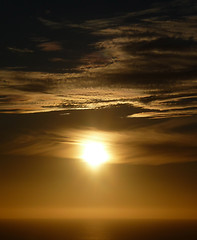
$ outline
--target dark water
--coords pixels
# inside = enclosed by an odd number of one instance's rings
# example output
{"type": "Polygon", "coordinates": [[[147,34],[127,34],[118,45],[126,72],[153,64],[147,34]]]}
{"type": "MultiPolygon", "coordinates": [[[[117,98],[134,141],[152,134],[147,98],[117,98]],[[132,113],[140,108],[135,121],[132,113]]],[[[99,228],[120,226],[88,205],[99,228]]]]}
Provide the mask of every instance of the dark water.
{"type": "Polygon", "coordinates": [[[181,240],[197,240],[197,221],[185,220],[171,221],[173,220],[0,220],[0,239],[5,240],[13,240],[17,239],[24,240],[43,240],[47,239],[52,240],[61,240],[65,239],[72,240],[140,240],[142,239],[161,240],[165,239],[172,240],[176,239],[181,240]]]}

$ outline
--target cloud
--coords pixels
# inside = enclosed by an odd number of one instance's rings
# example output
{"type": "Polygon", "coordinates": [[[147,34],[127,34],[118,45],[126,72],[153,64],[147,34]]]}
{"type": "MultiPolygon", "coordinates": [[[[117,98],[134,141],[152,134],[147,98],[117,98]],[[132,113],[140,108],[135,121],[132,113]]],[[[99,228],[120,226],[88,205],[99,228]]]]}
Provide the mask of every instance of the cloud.
{"type": "Polygon", "coordinates": [[[128,112],[125,116],[134,117],[144,117],[157,118],[166,117],[166,118],[192,115],[196,114],[197,103],[196,102],[196,91],[195,89],[196,81],[183,81],[180,86],[180,81],[171,85],[171,88],[165,87],[165,81],[162,88],[158,88],[159,85],[153,82],[152,88],[146,88],[147,84],[138,86],[133,83],[119,82],[116,83],[114,79],[111,85],[107,82],[100,79],[87,80],[87,75],[79,72],[74,74],[66,73],[68,74],[53,73],[53,74],[38,72],[31,72],[7,70],[8,71],[0,71],[0,76],[2,80],[2,85],[0,91],[2,97],[0,103],[2,113],[6,108],[9,112],[15,110],[22,112],[42,112],[58,110],[81,109],[87,109],[110,108],[117,105],[129,105],[139,109],[139,112],[132,114],[128,112]]]}
{"type": "Polygon", "coordinates": [[[65,62],[66,60],[65,59],[56,57],[57,58],[54,58],[48,59],[52,62],[65,62]]]}
{"type": "Polygon", "coordinates": [[[195,108],[191,109],[187,110],[189,109],[175,110],[165,111],[143,112],[139,113],[130,115],[126,117],[133,118],[149,118],[153,119],[166,118],[185,117],[192,116],[196,114],[197,114],[197,109],[195,108]]]}
{"type": "Polygon", "coordinates": [[[59,20],[39,18],[39,24],[42,22],[43,36],[37,35],[31,39],[35,47],[39,48],[37,57],[27,59],[18,58],[17,61],[27,64],[24,72],[19,67],[0,71],[1,83],[0,94],[10,96],[15,95],[24,97],[28,96],[28,100],[22,104],[18,102],[1,102],[2,111],[21,108],[21,112],[36,112],[71,109],[88,109],[109,108],[122,103],[142,110],[136,113],[129,113],[125,116],[142,118],[147,117],[152,118],[190,116],[196,114],[196,71],[197,49],[196,18],[193,12],[194,6],[193,2],[175,1],[172,2],[155,4],[148,9],[117,14],[112,17],[88,19],[72,22],[63,17],[59,20]],[[182,11],[176,13],[176,7],[182,11]],[[47,34],[44,30],[47,26],[47,34]],[[182,7],[186,5],[189,9],[182,7]]]}
{"type": "Polygon", "coordinates": [[[51,42],[44,42],[37,45],[42,51],[50,52],[51,51],[59,51],[63,49],[60,43],[53,41],[49,41],[51,42]]]}
{"type": "Polygon", "coordinates": [[[25,48],[23,49],[11,47],[8,47],[8,51],[9,50],[13,52],[20,53],[33,53],[34,51],[30,49],[25,48]]]}
{"type": "Polygon", "coordinates": [[[62,24],[51,20],[46,19],[39,17],[38,20],[43,24],[48,27],[49,27],[53,29],[58,29],[62,27],[62,24]]]}

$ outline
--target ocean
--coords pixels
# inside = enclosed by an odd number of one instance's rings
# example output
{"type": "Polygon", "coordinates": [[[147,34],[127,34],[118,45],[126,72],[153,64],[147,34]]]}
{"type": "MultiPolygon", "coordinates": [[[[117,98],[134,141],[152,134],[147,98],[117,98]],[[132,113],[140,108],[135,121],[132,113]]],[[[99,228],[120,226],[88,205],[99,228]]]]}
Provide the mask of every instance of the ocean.
{"type": "Polygon", "coordinates": [[[197,220],[0,220],[0,239],[3,240],[64,240],[146,240],[177,240],[197,240],[197,220]]]}

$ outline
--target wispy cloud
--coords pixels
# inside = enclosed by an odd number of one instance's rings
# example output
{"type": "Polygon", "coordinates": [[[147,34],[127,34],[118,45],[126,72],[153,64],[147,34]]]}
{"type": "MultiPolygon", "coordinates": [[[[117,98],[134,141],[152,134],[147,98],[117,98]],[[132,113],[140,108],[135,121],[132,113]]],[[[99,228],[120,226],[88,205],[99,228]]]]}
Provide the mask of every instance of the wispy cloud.
{"type": "Polygon", "coordinates": [[[62,58],[54,57],[56,58],[50,58],[50,61],[55,62],[65,62],[66,60],[62,58]]]}
{"type": "MultiPolygon", "coordinates": [[[[33,42],[37,48],[46,53],[45,66],[46,70],[34,71],[30,69],[25,71],[10,69],[0,71],[2,82],[0,90],[2,96],[20,96],[23,100],[27,95],[29,100],[24,103],[5,101],[1,103],[2,111],[18,109],[22,112],[36,112],[69,109],[87,109],[107,107],[120,104],[128,104],[141,110],[137,113],[126,114],[130,117],[149,117],[153,118],[185,116],[196,114],[196,82],[197,76],[196,71],[197,49],[196,18],[193,12],[195,4],[183,1],[173,1],[172,3],[156,5],[149,9],[141,11],[128,12],[115,17],[83,20],[77,23],[65,20],[59,21],[50,19],[38,18],[39,22],[48,29],[56,32],[55,37],[51,40],[47,37],[34,37],[33,42]],[[62,39],[62,32],[67,33],[67,39],[62,39]],[[189,9],[183,8],[184,3],[189,9]],[[177,14],[174,10],[177,5],[177,14]],[[55,66],[54,70],[50,67],[55,66]],[[51,73],[46,72],[50,69],[51,73]]],[[[44,57],[39,64],[43,65],[44,57]]]]}
{"type": "Polygon", "coordinates": [[[39,17],[38,20],[44,25],[53,29],[58,29],[62,27],[62,24],[51,20],[46,19],[39,17]]]}
{"type": "Polygon", "coordinates": [[[63,49],[60,43],[53,41],[49,41],[51,42],[45,42],[38,44],[38,47],[43,51],[49,52],[52,51],[59,51],[63,49]]]}
{"type": "Polygon", "coordinates": [[[20,53],[33,53],[34,51],[30,49],[25,48],[23,49],[11,47],[8,47],[8,51],[9,50],[13,52],[20,53]]]}
{"type": "Polygon", "coordinates": [[[87,80],[85,74],[84,77],[81,73],[71,74],[51,74],[38,72],[6,71],[0,71],[1,78],[4,82],[0,89],[0,93],[2,97],[3,101],[1,101],[1,110],[8,110],[8,112],[12,109],[20,109],[20,112],[34,112],[73,109],[91,109],[119,104],[123,104],[132,103],[132,100],[137,97],[147,96],[148,95],[139,89],[124,88],[120,89],[116,87],[112,88],[105,86],[101,86],[98,82],[87,80]],[[22,103],[20,99],[24,99],[22,103]]]}

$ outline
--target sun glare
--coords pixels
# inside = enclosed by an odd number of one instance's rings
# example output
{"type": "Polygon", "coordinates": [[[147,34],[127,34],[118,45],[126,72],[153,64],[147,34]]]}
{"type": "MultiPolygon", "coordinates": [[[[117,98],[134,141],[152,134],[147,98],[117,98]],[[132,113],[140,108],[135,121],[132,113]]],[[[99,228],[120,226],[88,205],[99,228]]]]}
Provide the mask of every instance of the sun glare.
{"type": "Polygon", "coordinates": [[[108,161],[109,160],[109,156],[105,148],[104,144],[100,143],[102,142],[91,141],[84,144],[83,154],[82,157],[84,161],[88,163],[91,167],[95,168],[108,161]]]}

